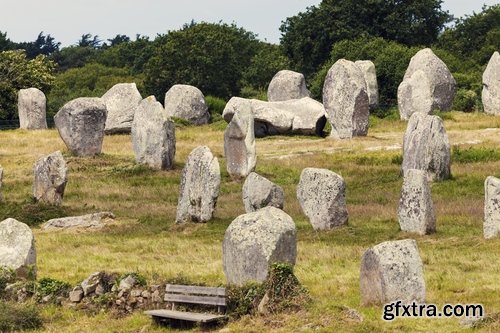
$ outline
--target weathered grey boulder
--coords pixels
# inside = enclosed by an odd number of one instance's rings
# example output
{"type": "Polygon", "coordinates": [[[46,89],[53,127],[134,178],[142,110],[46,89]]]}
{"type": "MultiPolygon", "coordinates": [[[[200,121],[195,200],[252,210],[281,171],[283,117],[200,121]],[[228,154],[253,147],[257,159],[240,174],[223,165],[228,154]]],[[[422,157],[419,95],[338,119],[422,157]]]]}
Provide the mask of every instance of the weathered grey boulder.
{"type": "Polygon", "coordinates": [[[207,222],[212,218],[218,198],[221,180],[220,169],[218,160],[206,146],[202,146],[194,149],[189,155],[185,166],[182,173],[180,185],[180,194],[177,209],[176,223],[180,223],[188,221],[199,222],[207,222]]]}
{"type": "Polygon", "coordinates": [[[346,185],[342,177],[330,170],[314,168],[305,168],[301,174],[299,183],[297,189],[297,197],[302,210],[309,219],[312,225],[315,230],[328,230],[346,225],[348,221],[348,215],[345,197],[346,185]]]}
{"type": "Polygon", "coordinates": [[[300,99],[304,97],[310,97],[310,93],[306,86],[305,78],[303,74],[288,70],[281,70],[273,77],[268,87],[267,94],[267,98],[269,102],[284,101],[295,99],[300,99]]]}
{"type": "Polygon", "coordinates": [[[33,170],[34,174],[34,180],[32,190],[35,201],[49,204],[62,205],[65,187],[68,179],[68,169],[65,161],[60,151],[57,151],[39,159],[35,162],[33,170]]]}
{"type": "Polygon", "coordinates": [[[226,122],[230,122],[235,113],[244,106],[250,108],[254,117],[255,129],[255,136],[262,137],[269,135],[288,134],[313,135],[321,135],[326,122],[325,111],[323,105],[311,98],[307,97],[291,100],[275,102],[267,102],[254,99],[246,99],[238,97],[233,97],[228,102],[223,112],[223,116],[226,122]]]}
{"type": "Polygon", "coordinates": [[[135,83],[121,83],[115,85],[106,92],[102,97],[102,99],[106,106],[107,110],[107,117],[105,125],[105,134],[130,133],[133,119],[138,106],[142,99],[140,92],[139,92],[135,83]]]}
{"type": "Polygon", "coordinates": [[[100,229],[104,227],[106,223],[115,218],[114,214],[110,212],[98,212],[100,213],[87,214],[87,215],[67,217],[51,219],[44,223],[41,227],[42,230],[53,230],[76,229],[100,229]]]}
{"type": "Polygon", "coordinates": [[[369,60],[359,60],[355,61],[355,65],[359,67],[362,72],[364,76],[367,87],[367,90],[369,102],[369,108],[371,111],[376,109],[378,106],[379,93],[378,90],[378,85],[375,66],[373,62],[369,60]]]}
{"type": "Polygon", "coordinates": [[[401,119],[408,120],[413,113],[418,112],[429,114],[434,110],[447,111],[451,109],[455,93],[456,82],[445,63],[435,55],[431,49],[426,48],[419,51],[412,57],[409,65],[405,73],[403,80],[398,89],[398,105],[401,119]]]}
{"type": "Polygon", "coordinates": [[[20,126],[21,129],[47,129],[46,114],[46,98],[43,92],[36,88],[20,89],[18,95],[18,111],[20,126]]]}
{"type": "Polygon", "coordinates": [[[332,126],[331,137],[343,139],[348,139],[357,136],[366,136],[368,131],[369,101],[366,82],[363,73],[359,67],[352,62],[344,59],[340,59],[330,68],[324,82],[323,91],[323,103],[330,122],[332,126]]]}
{"type": "Polygon", "coordinates": [[[102,99],[98,98],[77,98],[65,104],[57,113],[54,117],[55,124],[62,139],[71,153],[77,156],[93,156],[101,153],[104,135],[104,131],[107,115],[107,109],[102,99]]]}
{"type": "Polygon", "coordinates": [[[242,194],[244,206],[247,213],[253,212],[262,208],[269,206],[275,207],[281,209],[283,208],[284,200],[284,192],[281,187],[252,171],[247,177],[243,185],[242,194]]]}
{"type": "Polygon", "coordinates": [[[426,171],[414,169],[408,169],[405,173],[399,205],[398,215],[400,227],[402,231],[411,232],[423,235],[435,232],[436,222],[430,188],[428,183],[426,171]]]}
{"type": "Polygon", "coordinates": [[[451,175],[450,167],[451,159],[450,145],[448,139],[442,120],[438,116],[428,115],[421,113],[414,113],[409,120],[404,137],[403,148],[403,153],[402,174],[404,175],[405,171],[409,169],[417,169],[427,171],[427,176],[429,181],[442,180],[449,179],[451,175]]]}
{"type": "Polygon", "coordinates": [[[361,262],[360,279],[361,302],[363,306],[371,305],[386,304],[395,301],[401,301],[404,303],[416,302],[421,303],[425,302],[426,292],[422,261],[419,254],[416,241],[409,239],[405,240],[384,242],[369,249],[363,254],[361,262]]]}
{"type": "Polygon", "coordinates": [[[230,224],[225,233],[223,244],[223,265],[226,278],[230,284],[242,285],[250,281],[256,281],[261,282],[265,280],[268,274],[268,269],[271,264],[277,262],[285,262],[294,265],[296,260],[296,228],[292,218],[281,210],[274,207],[266,207],[257,211],[239,216],[230,224]]]}
{"type": "Polygon", "coordinates": [[[35,240],[32,232],[29,226],[14,219],[9,218],[0,222],[0,268],[12,269],[21,277],[28,277],[32,275],[36,278],[36,257],[35,240]]]}
{"type": "Polygon", "coordinates": [[[135,115],[132,125],[132,140],[136,161],[139,163],[148,165],[153,168],[158,169],[172,169],[174,166],[174,160],[176,148],[175,126],[160,103],[156,101],[155,96],[149,96],[141,102],[135,115]]]}
{"type": "Polygon", "coordinates": [[[489,239],[500,236],[500,179],[496,178],[492,176],[488,176],[485,182],[485,199],[484,214],[485,214],[483,227],[484,231],[484,238],[489,239]]]}
{"type": "Polygon", "coordinates": [[[256,153],[255,144],[254,121],[251,109],[249,105],[243,105],[236,113],[225,130],[224,137],[224,154],[226,158],[227,170],[232,179],[236,179],[245,178],[249,173],[253,171],[256,165],[256,153]]]}
{"type": "Polygon", "coordinates": [[[86,279],[81,283],[81,287],[85,296],[88,296],[94,293],[98,290],[99,286],[103,287],[101,286],[104,284],[102,280],[104,276],[104,272],[94,272],[86,279]]]}
{"type": "Polygon", "coordinates": [[[500,115],[500,55],[497,50],[492,56],[489,61],[487,66],[483,74],[482,80],[483,84],[482,97],[482,101],[485,113],[496,115],[500,115]]]}
{"type": "Polygon", "coordinates": [[[178,84],[171,87],[166,93],[164,102],[166,113],[167,111],[168,116],[184,119],[196,125],[201,125],[206,124],[210,121],[210,117],[203,93],[196,87],[188,85],[182,85],[178,84]]]}

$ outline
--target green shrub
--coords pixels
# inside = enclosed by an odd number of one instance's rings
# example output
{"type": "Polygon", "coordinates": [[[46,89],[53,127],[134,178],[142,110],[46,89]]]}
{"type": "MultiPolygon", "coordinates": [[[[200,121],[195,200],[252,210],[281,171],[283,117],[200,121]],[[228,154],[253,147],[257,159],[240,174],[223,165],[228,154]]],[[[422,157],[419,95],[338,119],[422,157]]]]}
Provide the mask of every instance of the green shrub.
{"type": "Polygon", "coordinates": [[[61,296],[65,294],[70,290],[71,286],[69,283],[46,277],[41,279],[37,283],[36,288],[36,296],[40,299],[46,296],[50,295],[57,296],[61,296]]]}
{"type": "Polygon", "coordinates": [[[241,97],[245,98],[256,99],[264,101],[267,101],[267,91],[263,89],[257,89],[250,86],[243,86],[240,93],[241,97]]]}
{"type": "Polygon", "coordinates": [[[211,116],[211,122],[213,123],[222,120],[222,115],[226,105],[226,101],[223,99],[213,96],[210,95],[205,97],[206,105],[207,103],[208,110],[211,116]]]}
{"type": "Polygon", "coordinates": [[[456,93],[453,103],[453,110],[468,112],[478,111],[479,98],[477,94],[472,90],[459,89],[456,93]]]}
{"type": "Polygon", "coordinates": [[[14,332],[24,330],[42,328],[43,323],[37,307],[32,304],[19,304],[1,301],[0,302],[0,332],[14,332]]]}

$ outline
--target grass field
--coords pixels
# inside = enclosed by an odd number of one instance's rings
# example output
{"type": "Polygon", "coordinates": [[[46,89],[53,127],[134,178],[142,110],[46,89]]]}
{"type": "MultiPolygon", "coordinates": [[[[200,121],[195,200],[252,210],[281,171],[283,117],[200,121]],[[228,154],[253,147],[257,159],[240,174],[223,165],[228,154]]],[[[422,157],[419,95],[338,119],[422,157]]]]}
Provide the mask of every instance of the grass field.
{"type": "MultiPolygon", "coordinates": [[[[484,240],[482,236],[484,181],[488,175],[500,176],[500,119],[480,113],[468,114],[453,112],[446,115],[445,125],[453,148],[452,180],[432,184],[432,192],[437,218],[437,233],[429,236],[417,236],[399,231],[397,210],[402,180],[399,175],[402,139],[406,124],[396,120],[371,119],[368,137],[339,141],[319,137],[281,136],[257,139],[257,172],[282,186],[285,191],[285,210],[295,221],[298,231],[298,255],[295,273],[312,297],[312,302],[298,313],[262,316],[247,316],[228,325],[226,331],[234,332],[456,332],[474,331],[460,327],[458,319],[400,319],[387,323],[381,319],[381,307],[360,307],[359,272],[361,256],[367,248],[383,241],[416,238],[424,265],[428,302],[441,306],[447,303],[481,303],[492,318],[474,332],[500,332],[500,239],[484,240]],[[295,194],[301,170],[306,167],[327,168],[342,175],[346,182],[350,226],[329,232],[315,232],[301,212],[295,194]],[[349,318],[345,308],[357,309],[364,317],[362,322],[349,318]]],[[[5,202],[0,205],[0,221],[10,216],[31,224],[55,214],[79,214],[110,210],[118,217],[113,224],[100,231],[91,233],[44,232],[34,225],[38,260],[38,277],[50,277],[76,284],[93,272],[103,270],[121,273],[135,271],[145,276],[150,283],[177,278],[209,285],[223,285],[225,281],[222,266],[222,241],[225,230],[233,219],[244,212],[241,196],[242,182],[231,181],[225,169],[223,154],[223,122],[206,126],[177,128],[176,168],[172,171],[155,171],[135,164],[130,137],[126,135],[106,136],[102,155],[94,158],[71,157],[55,130],[37,131],[10,130],[0,131],[0,164],[4,169],[3,191],[5,202]],[[180,174],[189,151],[200,145],[207,145],[220,160],[222,175],[221,191],[214,220],[206,224],[174,225],[180,174]],[[31,203],[32,165],[37,158],[57,150],[62,150],[69,165],[69,179],[62,208],[58,210],[42,209],[31,203]]],[[[140,313],[123,318],[115,318],[105,312],[93,317],[71,309],[48,306],[42,308],[43,332],[163,332],[167,329],[154,326],[149,318],[140,313]]]]}

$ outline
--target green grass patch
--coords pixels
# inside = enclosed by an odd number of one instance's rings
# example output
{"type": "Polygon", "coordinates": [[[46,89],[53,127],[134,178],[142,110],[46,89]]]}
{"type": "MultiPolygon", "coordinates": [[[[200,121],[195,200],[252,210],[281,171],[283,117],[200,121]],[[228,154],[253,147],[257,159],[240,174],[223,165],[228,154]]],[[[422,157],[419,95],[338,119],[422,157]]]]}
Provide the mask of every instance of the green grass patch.
{"type": "Polygon", "coordinates": [[[29,200],[20,203],[14,202],[3,202],[0,206],[0,221],[9,218],[13,218],[30,226],[36,226],[48,220],[72,215],[72,211],[69,207],[51,205],[40,203],[34,203],[29,200]]]}
{"type": "Polygon", "coordinates": [[[460,148],[459,146],[454,146],[452,150],[452,162],[455,163],[462,163],[460,164],[471,163],[485,162],[500,161],[500,150],[498,149],[479,147],[460,148]]]}

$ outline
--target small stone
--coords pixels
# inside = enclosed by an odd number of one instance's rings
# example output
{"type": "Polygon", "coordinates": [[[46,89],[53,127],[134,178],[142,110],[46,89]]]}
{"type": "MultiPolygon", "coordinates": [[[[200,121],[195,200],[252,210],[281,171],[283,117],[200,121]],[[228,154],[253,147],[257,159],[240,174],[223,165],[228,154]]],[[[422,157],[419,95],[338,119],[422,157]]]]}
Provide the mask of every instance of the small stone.
{"type": "Polygon", "coordinates": [[[119,299],[118,298],[115,302],[116,305],[120,306],[122,303],[123,302],[119,299]]]}
{"type": "Polygon", "coordinates": [[[41,303],[48,303],[52,300],[53,296],[54,295],[49,295],[45,296],[41,299],[41,303]]]}
{"type": "Polygon", "coordinates": [[[135,297],[140,297],[142,293],[142,290],[138,289],[134,289],[130,292],[130,296],[135,297]]]}
{"type": "Polygon", "coordinates": [[[150,298],[151,295],[150,292],[146,291],[144,291],[141,293],[141,297],[146,298],[150,298]]]}
{"type": "Polygon", "coordinates": [[[268,304],[270,300],[268,293],[266,292],[264,296],[261,301],[260,301],[257,309],[260,314],[268,314],[269,312],[267,308],[268,304]]]}
{"type": "Polygon", "coordinates": [[[68,179],[68,169],[65,161],[60,151],[58,151],[38,159],[35,163],[33,168],[34,180],[32,190],[35,201],[49,204],[60,205],[62,204],[65,189],[68,179]]]}
{"type": "Polygon", "coordinates": [[[135,286],[137,282],[136,278],[132,275],[127,275],[125,278],[120,281],[118,289],[122,293],[131,289],[135,286]]]}
{"type": "Polygon", "coordinates": [[[415,302],[424,304],[426,292],[424,276],[422,263],[415,240],[408,239],[406,240],[384,242],[369,249],[363,254],[361,262],[360,280],[361,302],[363,306],[375,304],[385,304],[399,300],[405,303],[415,302]]]}
{"type": "Polygon", "coordinates": [[[83,299],[84,295],[83,289],[79,286],[77,286],[69,293],[69,297],[70,301],[74,303],[78,303],[83,299]]]}
{"type": "Polygon", "coordinates": [[[281,209],[283,209],[284,201],[284,192],[281,187],[252,171],[245,180],[242,191],[243,201],[247,213],[253,212],[264,207],[271,206],[281,209]]]}
{"type": "Polygon", "coordinates": [[[96,291],[97,288],[101,283],[102,278],[103,274],[102,272],[97,272],[93,273],[86,279],[81,283],[81,287],[84,293],[84,296],[88,296],[96,291]]]}
{"type": "Polygon", "coordinates": [[[105,290],[103,285],[101,283],[96,287],[95,292],[95,294],[99,296],[103,295],[104,293],[105,295],[105,290]]]}

